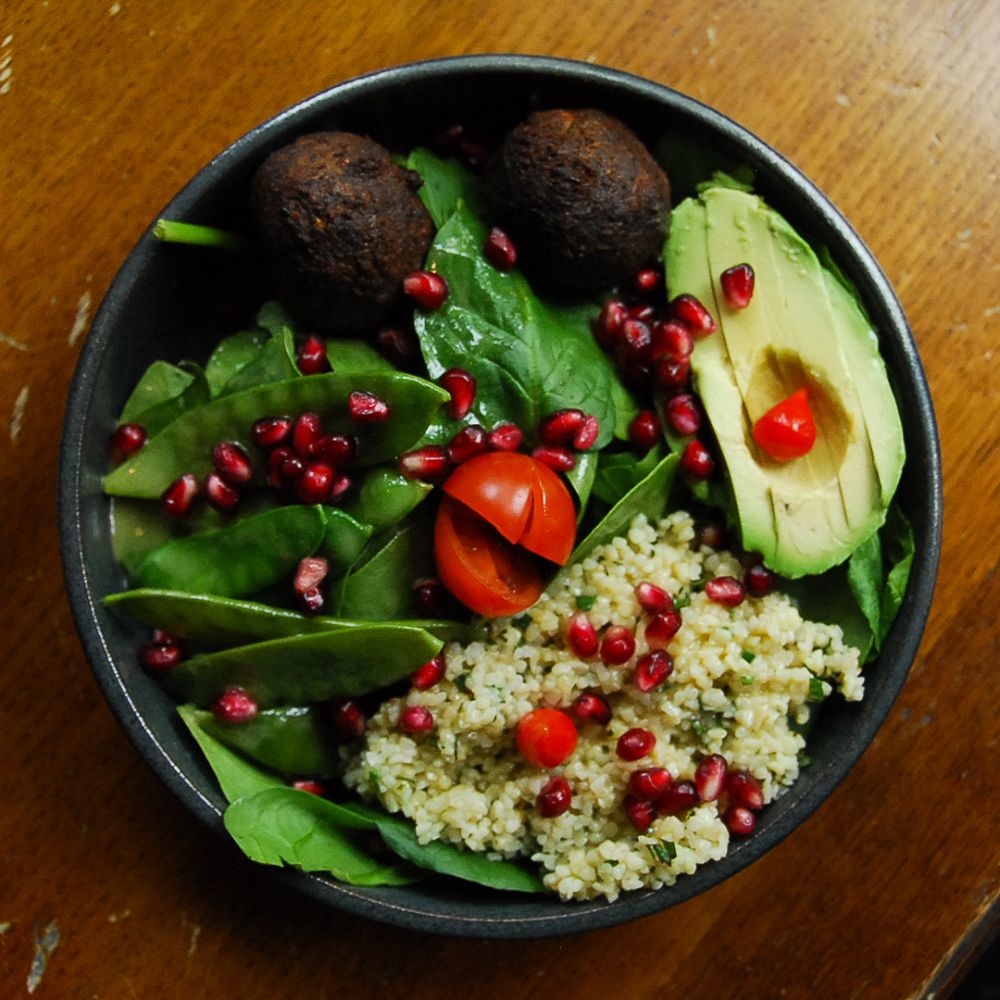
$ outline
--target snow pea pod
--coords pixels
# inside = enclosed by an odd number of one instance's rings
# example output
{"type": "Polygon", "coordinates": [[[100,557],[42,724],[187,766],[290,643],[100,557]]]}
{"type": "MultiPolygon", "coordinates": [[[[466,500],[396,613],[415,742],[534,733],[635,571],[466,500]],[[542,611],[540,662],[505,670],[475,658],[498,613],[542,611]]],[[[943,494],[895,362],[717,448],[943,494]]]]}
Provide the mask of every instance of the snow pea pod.
{"type": "Polygon", "coordinates": [[[376,529],[382,529],[396,523],[412,511],[434,489],[431,484],[406,478],[393,467],[380,467],[370,471],[363,481],[357,498],[344,508],[360,521],[371,525],[376,529]]]}
{"type": "Polygon", "coordinates": [[[137,586],[236,597],[254,593],[283,579],[292,573],[301,559],[316,552],[324,538],[326,521],[321,507],[286,506],[239,520],[224,528],[166,542],[148,554],[135,573],[137,586]]]}
{"type": "Polygon", "coordinates": [[[164,680],[176,696],[207,708],[226,687],[237,686],[246,690],[262,708],[313,703],[336,697],[350,697],[378,689],[404,677],[437,654],[444,644],[425,630],[409,626],[382,623],[273,640],[195,656],[182,661],[164,680]]]}
{"type": "Polygon", "coordinates": [[[364,466],[392,460],[420,439],[439,407],[451,398],[447,392],[427,380],[399,372],[369,372],[343,375],[336,373],[296,378],[256,386],[217,399],[182,414],[146,443],[145,447],[103,479],[105,491],[110,495],[157,498],[172,481],[184,473],[205,474],[211,470],[211,452],[215,443],[224,440],[246,443],[254,421],[266,415],[318,412],[328,433],[354,433],[359,443],[356,464],[364,466]],[[384,422],[359,424],[349,418],[347,403],[351,391],[368,391],[389,403],[392,416],[384,422]]]}
{"type": "Polygon", "coordinates": [[[246,364],[241,366],[221,388],[216,395],[225,396],[264,384],[291,379],[299,374],[297,365],[294,340],[291,330],[285,329],[272,335],[246,364]]]}
{"type": "Polygon", "coordinates": [[[359,557],[373,532],[373,525],[364,523],[339,508],[324,507],[325,531],[323,546],[334,567],[341,567],[341,571],[352,565],[359,557]]]}
{"type": "Polygon", "coordinates": [[[154,362],[147,370],[129,398],[119,418],[119,423],[137,423],[142,425],[149,436],[156,435],[183,413],[203,405],[210,397],[209,384],[199,366],[186,362],[180,367],[161,362],[154,362]]]}
{"type": "Polygon", "coordinates": [[[205,375],[213,398],[219,395],[224,386],[244,367],[255,359],[268,339],[267,334],[260,330],[246,330],[231,335],[225,338],[216,346],[205,365],[205,375]]]}

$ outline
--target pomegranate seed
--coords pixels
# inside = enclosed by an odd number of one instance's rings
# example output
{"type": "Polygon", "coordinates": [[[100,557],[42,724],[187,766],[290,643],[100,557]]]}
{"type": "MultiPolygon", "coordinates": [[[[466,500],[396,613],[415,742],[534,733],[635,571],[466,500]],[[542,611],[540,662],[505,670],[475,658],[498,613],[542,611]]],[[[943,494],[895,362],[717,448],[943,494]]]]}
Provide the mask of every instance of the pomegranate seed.
{"type": "Polygon", "coordinates": [[[764,799],[762,787],[757,779],[747,771],[741,770],[728,770],[725,781],[725,790],[732,803],[756,811],[764,807],[764,799]]]}
{"type": "Polygon", "coordinates": [[[458,465],[488,450],[487,435],[484,429],[479,425],[473,424],[463,428],[453,436],[446,447],[447,456],[453,464],[458,465]]]}
{"type": "Polygon", "coordinates": [[[647,452],[657,444],[660,439],[661,429],[658,417],[654,410],[645,410],[639,412],[631,422],[628,428],[628,437],[632,446],[643,453],[647,452]]]}
{"type": "Polygon", "coordinates": [[[580,721],[591,722],[604,726],[610,721],[612,714],[610,704],[602,694],[591,692],[586,692],[578,696],[573,705],[573,712],[580,721]]]}
{"type": "Polygon", "coordinates": [[[418,690],[426,690],[436,684],[445,676],[446,662],[443,654],[438,654],[411,674],[411,685],[418,690]]]}
{"type": "Polygon", "coordinates": [[[643,832],[648,829],[656,815],[656,810],[651,802],[635,798],[631,796],[626,796],[623,805],[625,811],[634,828],[639,832],[643,832]]]}
{"type": "Polygon", "coordinates": [[[757,820],[755,814],[747,808],[736,805],[730,805],[724,813],[722,819],[730,833],[736,836],[748,836],[754,832],[757,820]]]}
{"type": "Polygon", "coordinates": [[[672,397],[666,402],[666,417],[671,427],[677,434],[685,436],[697,433],[701,424],[701,418],[693,396],[687,393],[683,393],[672,397]]]}
{"type": "Polygon", "coordinates": [[[311,335],[298,347],[297,356],[298,367],[303,375],[311,375],[323,373],[331,370],[324,341],[316,335],[311,335]]]}
{"type": "Polygon", "coordinates": [[[565,448],[556,446],[541,445],[532,450],[532,457],[555,470],[565,472],[571,471],[576,466],[576,459],[572,452],[565,448]]]}
{"type": "Polygon", "coordinates": [[[659,286],[661,277],[659,272],[654,268],[640,270],[635,277],[635,284],[638,291],[642,293],[647,293],[653,291],[659,286]]]}
{"type": "Polygon", "coordinates": [[[301,476],[305,469],[305,462],[289,449],[279,448],[272,452],[272,458],[276,466],[276,471],[279,481],[278,485],[291,485],[301,476]]]}
{"type": "Polygon", "coordinates": [[[426,616],[430,617],[440,613],[445,601],[445,590],[441,581],[435,578],[422,578],[415,581],[412,588],[414,602],[418,610],[426,616]]]}
{"type": "Polygon", "coordinates": [[[376,335],[376,345],[384,357],[400,368],[407,369],[420,358],[419,346],[416,337],[406,331],[395,328],[381,328],[376,335]]]}
{"type": "Polygon", "coordinates": [[[476,379],[468,371],[458,368],[452,368],[444,372],[438,380],[438,384],[451,394],[451,400],[447,408],[449,415],[454,419],[462,419],[468,414],[474,402],[476,391],[476,379]]]}
{"type": "Polygon", "coordinates": [[[356,390],[350,393],[348,401],[348,408],[351,419],[357,422],[368,423],[376,423],[383,422],[389,419],[391,412],[389,404],[370,392],[356,390]]]}
{"type": "Polygon", "coordinates": [[[329,563],[327,559],[320,557],[305,557],[299,562],[293,584],[293,588],[297,594],[301,594],[322,584],[329,572],[329,563]]]}
{"type": "Polygon", "coordinates": [[[286,484],[282,472],[285,461],[294,457],[291,448],[280,446],[274,449],[268,457],[268,480],[271,486],[277,489],[283,488],[286,484]]]}
{"type": "Polygon", "coordinates": [[[629,794],[637,800],[647,802],[651,802],[660,796],[672,783],[672,776],[666,768],[656,767],[637,770],[630,775],[629,782],[629,794]]]}
{"type": "Polygon", "coordinates": [[[444,447],[431,445],[414,451],[403,454],[400,458],[399,465],[400,471],[406,478],[415,479],[426,482],[436,482],[444,479],[450,470],[450,460],[444,447]]]}
{"type": "Polygon", "coordinates": [[[733,309],[743,309],[750,303],[754,291],[755,277],[753,268],[747,263],[741,263],[725,270],[720,277],[720,281],[724,297],[728,306],[733,309]]]}
{"type": "Polygon", "coordinates": [[[692,333],[706,335],[716,331],[716,325],[711,315],[706,308],[696,297],[686,294],[682,294],[673,299],[670,305],[675,317],[690,328],[692,333]]]}
{"type": "Polygon", "coordinates": [[[595,444],[600,433],[600,425],[597,417],[592,415],[586,415],[582,423],[574,435],[572,440],[572,444],[575,449],[579,451],[587,451],[595,444]]]}
{"type": "Polygon", "coordinates": [[[352,699],[331,704],[330,716],[332,735],[335,742],[339,744],[348,743],[362,736],[366,727],[366,718],[359,704],[352,699]]]}
{"type": "Polygon", "coordinates": [[[243,689],[239,687],[230,687],[225,689],[212,705],[212,711],[215,717],[221,722],[232,724],[240,724],[252,721],[258,715],[258,706],[255,700],[243,689]]]}
{"type": "Polygon", "coordinates": [[[214,448],[212,454],[212,461],[215,469],[223,480],[231,486],[239,486],[244,485],[252,479],[253,469],[251,462],[247,454],[239,444],[232,442],[220,442],[214,448]]]}
{"type": "Polygon", "coordinates": [[[652,334],[650,328],[646,323],[639,319],[629,318],[623,323],[621,342],[623,353],[626,359],[644,361],[649,359],[652,342],[652,334]]]}
{"type": "Polygon", "coordinates": [[[325,463],[317,461],[310,461],[305,467],[302,473],[295,482],[295,491],[300,500],[306,504],[318,504],[329,498],[335,474],[333,468],[325,463]]]}
{"type": "Polygon", "coordinates": [[[338,469],[348,465],[355,455],[357,448],[357,441],[353,436],[341,434],[333,434],[320,437],[313,441],[309,448],[309,456],[322,461],[338,469]]]}
{"type": "Polygon", "coordinates": [[[633,633],[622,625],[611,625],[605,632],[600,644],[600,655],[603,662],[610,666],[617,666],[625,663],[635,654],[635,639],[633,633]]]}
{"type": "Polygon", "coordinates": [[[402,280],[402,287],[405,294],[414,300],[417,305],[426,310],[436,310],[444,303],[448,295],[448,285],[442,276],[430,271],[416,271],[405,276],[402,280]]]}
{"type": "Polygon", "coordinates": [[[328,503],[334,503],[340,500],[343,495],[350,489],[353,484],[352,478],[347,475],[336,475],[330,488],[328,503]]]}
{"type": "Polygon", "coordinates": [[[319,614],[324,608],[326,602],[321,590],[317,587],[308,589],[297,595],[297,601],[302,611],[307,614],[319,614]]]}
{"type": "Polygon", "coordinates": [[[641,608],[650,614],[656,614],[674,608],[674,603],[669,593],[661,587],[647,581],[642,581],[635,588],[636,597],[641,608]]]}
{"type": "Polygon", "coordinates": [[[268,451],[278,446],[287,444],[291,438],[293,423],[292,419],[287,416],[262,418],[254,423],[251,429],[251,440],[254,445],[262,450],[268,451]]]}
{"type": "Polygon", "coordinates": [[[547,818],[553,818],[563,814],[569,809],[572,801],[572,788],[564,777],[554,776],[548,780],[539,793],[536,800],[536,807],[541,816],[547,818]]]}
{"type": "Polygon", "coordinates": [[[651,692],[663,684],[673,671],[673,659],[670,654],[661,649],[656,649],[641,657],[636,664],[634,679],[637,688],[644,693],[651,692]]]}
{"type": "Polygon", "coordinates": [[[717,800],[724,790],[727,770],[727,763],[725,758],[718,754],[713,754],[704,758],[697,766],[694,777],[694,781],[700,801],[709,802],[717,800]]]}
{"type": "Polygon", "coordinates": [[[680,611],[675,606],[667,610],[653,615],[646,624],[644,635],[644,639],[648,647],[652,650],[660,649],[666,646],[674,637],[680,629],[682,622],[680,611]]]}
{"type": "Polygon", "coordinates": [[[487,442],[490,449],[500,451],[515,451],[521,446],[523,439],[523,433],[515,424],[505,423],[496,426],[487,434],[487,442]]]}
{"type": "Polygon", "coordinates": [[[577,612],[571,616],[568,622],[566,634],[567,643],[573,653],[581,659],[588,659],[598,654],[599,642],[596,630],[587,614],[583,612],[577,612]]]}
{"type": "Polygon", "coordinates": [[[623,325],[628,316],[628,310],[623,302],[616,300],[609,300],[602,308],[595,325],[594,331],[596,339],[606,348],[611,348],[617,345],[621,338],[623,325]]]}
{"type": "Polygon", "coordinates": [[[677,360],[685,360],[691,355],[694,345],[694,339],[689,329],[682,323],[676,320],[668,320],[654,323],[651,330],[652,336],[652,344],[650,354],[651,360],[660,360],[664,358],[669,358],[677,360]]]}
{"type": "Polygon", "coordinates": [[[746,599],[746,590],[741,582],[732,576],[721,576],[708,581],[705,585],[706,596],[715,603],[731,608],[739,605],[746,599]]]}
{"type": "Polygon", "coordinates": [[[323,785],[315,780],[305,779],[300,779],[293,782],[291,786],[293,789],[309,793],[314,795],[321,796],[325,795],[325,789],[323,785]]]}
{"type": "Polygon", "coordinates": [[[198,479],[192,473],[187,473],[175,480],[169,485],[161,496],[161,506],[165,513],[172,517],[183,517],[189,514],[199,491],[198,479]]]}
{"type": "Polygon", "coordinates": [[[687,444],[681,458],[680,465],[683,471],[694,480],[701,481],[709,479],[714,469],[714,462],[706,447],[697,439],[694,439],[687,444]]]}
{"type": "Polygon", "coordinates": [[[223,513],[229,513],[236,509],[240,500],[240,496],[236,488],[226,482],[219,473],[213,472],[207,476],[204,482],[204,486],[206,497],[211,506],[223,513]]]}
{"type": "Polygon", "coordinates": [[[655,374],[655,379],[658,386],[664,389],[679,389],[684,387],[688,384],[690,377],[690,361],[686,358],[666,358],[658,362],[655,374]]]}
{"type": "Polygon", "coordinates": [[[744,574],[744,585],[751,596],[762,597],[772,592],[776,585],[777,579],[775,574],[760,562],[756,562],[747,568],[744,574]]]}
{"type": "Polygon", "coordinates": [[[568,408],[554,412],[542,420],[538,428],[541,441],[546,445],[555,446],[564,446],[570,443],[585,421],[586,415],[580,409],[568,408]]]}
{"type": "Polygon", "coordinates": [[[647,324],[654,319],[656,312],[655,308],[650,303],[644,303],[629,307],[627,311],[628,318],[634,319],[647,324]]]}
{"type": "Polygon", "coordinates": [[[487,235],[483,248],[483,253],[487,261],[496,269],[502,271],[508,271],[514,268],[517,262],[517,253],[513,242],[507,234],[497,227],[492,227],[487,235]]]}
{"type": "Polygon", "coordinates": [[[156,674],[165,674],[174,669],[183,660],[183,650],[179,642],[171,638],[162,638],[158,640],[154,636],[154,641],[143,648],[140,654],[140,662],[150,672],[156,674]]]}
{"type": "Polygon", "coordinates": [[[698,795],[695,785],[690,781],[683,781],[671,785],[657,799],[655,805],[658,814],[671,816],[684,812],[698,804],[698,795]]]}
{"type": "Polygon", "coordinates": [[[292,432],[292,446],[296,454],[304,459],[310,457],[312,445],[322,436],[321,418],[315,412],[303,412],[295,421],[292,432]]]}
{"type": "Polygon", "coordinates": [[[698,526],[696,530],[696,540],[699,546],[705,546],[716,550],[723,549],[727,543],[727,532],[725,526],[717,522],[709,522],[698,526]]]}
{"type": "Polygon", "coordinates": [[[141,425],[133,423],[125,423],[116,428],[111,437],[110,448],[111,461],[115,464],[120,464],[143,447],[147,439],[146,431],[141,425]]]}
{"type": "Polygon", "coordinates": [[[399,717],[398,726],[401,731],[414,734],[426,732],[433,728],[434,724],[433,716],[429,709],[421,705],[413,705],[404,708],[399,717]]]}
{"type": "Polygon", "coordinates": [[[656,738],[652,732],[643,728],[631,728],[621,735],[617,741],[616,752],[618,757],[627,761],[634,761],[646,756],[655,748],[656,738]]]}

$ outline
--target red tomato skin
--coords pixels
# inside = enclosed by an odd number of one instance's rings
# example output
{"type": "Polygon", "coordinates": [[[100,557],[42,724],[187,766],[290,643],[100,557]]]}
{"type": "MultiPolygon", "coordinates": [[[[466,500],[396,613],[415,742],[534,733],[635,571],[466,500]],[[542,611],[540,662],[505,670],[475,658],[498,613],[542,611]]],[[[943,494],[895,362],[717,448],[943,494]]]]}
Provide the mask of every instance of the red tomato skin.
{"type": "Polygon", "coordinates": [[[516,739],[519,752],[526,761],[536,767],[547,769],[558,767],[570,757],[576,748],[578,738],[576,727],[568,714],[556,708],[539,708],[530,712],[519,721],[516,731],[516,739]]]}
{"type": "Polygon", "coordinates": [[[773,460],[785,462],[804,456],[812,449],[816,438],[816,427],[808,401],[808,393],[805,388],[801,388],[766,412],[753,426],[753,437],[758,446],[773,460]]]}
{"type": "Polygon", "coordinates": [[[535,483],[533,494],[534,501],[530,517],[518,544],[559,565],[565,565],[575,545],[576,535],[576,510],[574,502],[563,480],[554,470],[540,462],[533,460],[535,483]]]}

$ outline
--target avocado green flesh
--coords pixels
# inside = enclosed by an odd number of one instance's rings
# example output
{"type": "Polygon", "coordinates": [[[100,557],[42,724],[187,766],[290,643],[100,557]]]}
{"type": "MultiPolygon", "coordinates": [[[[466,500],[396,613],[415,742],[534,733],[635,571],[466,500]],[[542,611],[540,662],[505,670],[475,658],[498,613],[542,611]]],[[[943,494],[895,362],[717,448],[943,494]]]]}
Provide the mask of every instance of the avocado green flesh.
{"type": "Polygon", "coordinates": [[[852,295],[822,267],[809,246],[757,196],[726,188],[711,188],[675,209],[664,259],[671,296],[687,292],[699,298],[718,320],[718,333],[699,340],[691,360],[694,379],[729,471],[745,548],[761,553],[769,567],[790,578],[821,572],[842,561],[881,525],[901,472],[904,456],[901,424],[875,336],[852,295]],[[805,385],[817,428],[817,442],[806,456],[786,462],[774,461],[759,449],[752,437],[752,426],[770,408],[805,385]],[[724,270],[743,261],[751,264],[756,276],[754,297],[744,310],[726,306],[719,279],[724,270]]]}

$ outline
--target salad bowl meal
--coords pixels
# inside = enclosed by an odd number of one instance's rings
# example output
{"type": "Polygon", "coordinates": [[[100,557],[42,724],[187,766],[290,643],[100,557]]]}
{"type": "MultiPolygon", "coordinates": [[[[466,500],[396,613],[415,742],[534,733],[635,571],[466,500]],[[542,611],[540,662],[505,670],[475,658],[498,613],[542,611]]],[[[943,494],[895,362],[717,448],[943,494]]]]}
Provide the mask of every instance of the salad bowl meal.
{"type": "Polygon", "coordinates": [[[85,647],[113,710],[151,766],[198,816],[278,877],[345,910],[403,925],[474,936],[537,936],[603,927],[662,909],[708,888],[765,853],[823,801],[868,745],[904,681],[927,618],[940,546],[940,467],[933,411],[911,334],[891,289],[864,244],[820,192],[772,149],[717,113],[659,85],[605,69],[546,58],[482,56],[415,64],[350,81],[284,112],[233,144],[183,188],[129,255],[88,334],[67,408],[61,468],[61,529],[68,590],[85,647]]]}

